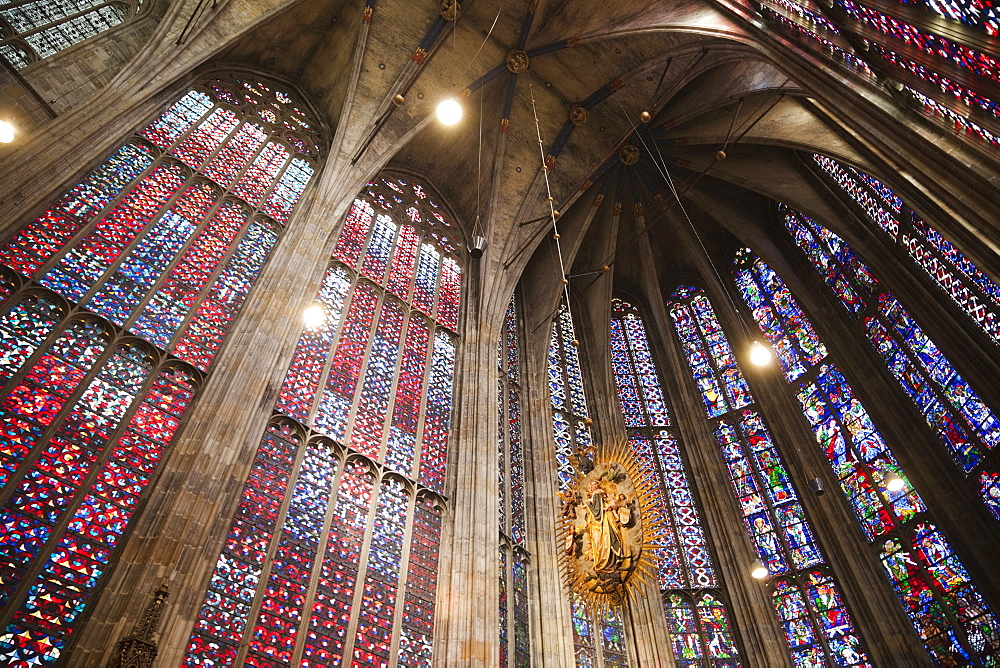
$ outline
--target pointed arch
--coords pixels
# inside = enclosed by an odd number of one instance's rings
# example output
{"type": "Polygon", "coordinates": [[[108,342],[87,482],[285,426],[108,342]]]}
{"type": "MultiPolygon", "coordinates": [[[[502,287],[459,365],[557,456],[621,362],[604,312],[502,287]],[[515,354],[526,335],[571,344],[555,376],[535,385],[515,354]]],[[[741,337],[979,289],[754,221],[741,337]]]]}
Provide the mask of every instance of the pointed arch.
{"type": "Polygon", "coordinates": [[[57,662],[72,643],[74,628],[113,564],[141,499],[149,492],[176,433],[304,187],[319,156],[319,136],[291,93],[260,80],[220,74],[196,83],[158,117],[126,138],[118,148],[33,219],[23,223],[0,247],[6,297],[0,308],[0,331],[13,354],[5,356],[0,403],[4,424],[0,505],[4,518],[5,567],[2,658],[44,666],[57,662]]]}
{"type": "Polygon", "coordinates": [[[756,404],[713,309],[703,291],[692,286],[680,286],[672,295],[669,312],[693,377],[703,399],[704,407],[730,478],[753,547],[772,579],[768,583],[776,616],[784,631],[792,664],[826,663],[843,666],[862,666],[868,663],[864,644],[839,591],[839,587],[826,565],[827,561],[799,499],[799,493],[788,472],[787,467],[756,404]]]}
{"type": "Polygon", "coordinates": [[[700,511],[690,483],[680,435],[674,426],[666,394],[661,383],[642,315],[638,308],[619,298],[612,299],[610,329],[611,364],[630,444],[638,460],[640,471],[651,483],[658,515],[667,519],[658,537],[659,546],[652,551],[658,568],[658,582],[676,662],[682,666],[736,666],[740,664],[740,653],[734,641],[728,613],[722,599],[722,590],[700,516],[700,511]],[[707,624],[695,601],[702,592],[710,603],[712,624],[707,624]]]}
{"type": "Polygon", "coordinates": [[[274,426],[266,432],[243,490],[250,518],[235,517],[188,643],[184,665],[202,665],[208,661],[320,666],[352,660],[367,665],[427,665],[432,659],[437,573],[449,444],[464,252],[452,239],[454,223],[440,212],[423,184],[385,173],[365,186],[348,211],[314,303],[324,313],[320,324],[303,329],[274,406],[276,424],[293,425],[296,433],[309,435],[308,448],[289,443],[278,475],[270,453],[274,426]],[[245,520],[268,525],[251,533],[238,529],[245,520]],[[268,495],[268,503],[254,504],[260,494],[268,495]]]}

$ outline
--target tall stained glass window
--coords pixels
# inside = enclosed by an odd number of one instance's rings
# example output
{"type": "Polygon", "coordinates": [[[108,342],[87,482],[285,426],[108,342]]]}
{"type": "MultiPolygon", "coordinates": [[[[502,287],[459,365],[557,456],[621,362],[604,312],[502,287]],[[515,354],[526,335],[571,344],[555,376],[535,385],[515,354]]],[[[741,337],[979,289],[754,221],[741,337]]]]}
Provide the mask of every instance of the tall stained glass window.
{"type": "Polygon", "coordinates": [[[866,0],[836,0],[824,8],[812,0],[756,0],[753,4],[766,18],[789,33],[805,36],[802,45],[816,47],[817,54],[825,52],[867,78],[883,75],[898,80],[899,86],[927,116],[940,120],[945,127],[996,145],[1000,144],[1000,136],[987,127],[995,127],[1000,108],[993,84],[1000,79],[998,62],[966,25],[996,38],[1000,29],[1000,9],[992,3],[969,0],[901,0],[897,3],[866,0]],[[923,9],[939,14],[934,17],[923,9]]]}
{"type": "Polygon", "coordinates": [[[862,219],[868,218],[894,242],[901,246],[914,262],[974,321],[996,344],[1000,345],[1000,286],[986,275],[939,232],[908,207],[893,191],[875,178],[823,155],[816,154],[812,157],[826,177],[838,185],[860,208],[863,213],[862,219]]]}
{"type": "Polygon", "coordinates": [[[528,610],[527,569],[530,555],[526,548],[525,471],[526,454],[521,425],[521,383],[520,320],[516,296],[511,301],[505,314],[504,325],[497,345],[498,383],[498,497],[500,542],[499,575],[500,668],[525,668],[531,665],[528,610]]]}
{"type": "Polygon", "coordinates": [[[188,644],[184,665],[330,666],[428,666],[432,660],[437,571],[450,426],[462,271],[454,226],[423,186],[387,174],[368,184],[347,215],[316,300],[326,317],[316,328],[303,330],[274,408],[276,415],[262,440],[188,644]]]}
{"type": "Polygon", "coordinates": [[[767,19],[789,31],[809,38],[804,42],[811,46],[820,47],[820,51],[832,55],[836,60],[850,69],[867,77],[874,78],[874,73],[865,60],[856,55],[839,27],[829,20],[817,6],[809,0],[756,0],[752,3],[767,19]]]}
{"type": "Polygon", "coordinates": [[[0,405],[4,426],[0,439],[0,608],[0,664],[50,665],[66,654],[76,624],[127,537],[127,528],[187,410],[312,172],[318,149],[312,123],[290,94],[259,82],[232,78],[197,85],[149,125],[141,129],[39,215],[24,224],[0,246],[2,301],[0,305],[0,405]],[[250,161],[263,152],[282,157],[266,164],[250,161]]]}
{"type": "Polygon", "coordinates": [[[141,0],[75,0],[71,2],[56,0],[6,0],[0,3],[0,52],[15,68],[21,68],[96,35],[133,17],[141,6],[141,0]]]}
{"type": "Polygon", "coordinates": [[[678,666],[719,666],[732,667],[741,665],[730,622],[688,477],[679,439],[675,430],[641,315],[634,306],[616,297],[612,303],[610,330],[611,363],[630,444],[637,458],[641,472],[654,491],[656,514],[667,519],[656,538],[659,546],[654,553],[675,661],[678,666]]]}
{"type": "Polygon", "coordinates": [[[891,293],[880,284],[871,271],[841,238],[817,222],[795,211],[784,209],[784,220],[787,229],[848,311],[863,324],[869,342],[884,359],[889,370],[922,414],[958,466],[976,482],[984,501],[996,517],[1000,520],[1000,500],[993,491],[998,464],[995,448],[1000,440],[1000,421],[891,293]]]}
{"type": "Polygon", "coordinates": [[[760,413],[708,299],[700,289],[682,285],[672,296],[670,315],[712,427],[749,536],[757,554],[770,573],[769,589],[775,612],[784,632],[793,666],[870,666],[866,650],[801,504],[797,490],[780,453],[760,413]]]}
{"type": "MultiPolygon", "coordinates": [[[[593,449],[589,412],[584,386],[583,374],[573,319],[569,309],[564,302],[557,311],[551,332],[547,363],[557,467],[557,483],[560,491],[568,490],[574,475],[573,461],[577,455],[590,453],[593,449]]],[[[570,594],[569,602],[574,633],[574,649],[577,666],[597,667],[606,666],[628,666],[622,618],[612,610],[603,615],[591,614],[580,599],[570,594]]]]}
{"type": "Polygon", "coordinates": [[[843,373],[830,359],[826,347],[780,277],[748,248],[737,253],[734,269],[736,284],[762,332],[779,354],[777,361],[795,394],[838,483],[856,515],[859,525],[875,550],[889,580],[932,659],[939,665],[994,666],[1000,657],[1000,621],[985,601],[944,534],[935,526],[933,518],[843,373]],[[889,491],[883,482],[890,473],[902,478],[904,485],[900,491],[889,491]]]}

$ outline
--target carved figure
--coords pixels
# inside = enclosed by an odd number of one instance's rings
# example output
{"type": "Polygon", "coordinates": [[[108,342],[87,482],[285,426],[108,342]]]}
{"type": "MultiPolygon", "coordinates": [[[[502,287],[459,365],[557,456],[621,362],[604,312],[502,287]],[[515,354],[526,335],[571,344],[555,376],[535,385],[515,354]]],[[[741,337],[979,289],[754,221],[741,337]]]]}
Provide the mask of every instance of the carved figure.
{"type": "MultiPolygon", "coordinates": [[[[595,573],[618,573],[626,556],[626,552],[620,510],[603,485],[594,479],[587,487],[585,501],[587,534],[589,541],[590,557],[594,564],[595,573]]],[[[626,519],[629,510],[625,507],[626,519]]]]}

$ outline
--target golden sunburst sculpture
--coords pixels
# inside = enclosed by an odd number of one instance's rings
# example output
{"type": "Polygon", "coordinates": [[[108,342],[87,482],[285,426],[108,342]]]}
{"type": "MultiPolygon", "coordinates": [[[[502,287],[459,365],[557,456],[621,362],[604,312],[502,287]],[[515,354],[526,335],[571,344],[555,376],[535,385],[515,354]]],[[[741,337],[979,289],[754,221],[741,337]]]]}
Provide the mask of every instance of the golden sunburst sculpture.
{"type": "Polygon", "coordinates": [[[583,457],[579,458],[575,477],[567,491],[558,493],[563,502],[560,520],[560,566],[567,589],[580,597],[588,609],[599,614],[613,608],[627,607],[634,599],[635,592],[652,575],[654,567],[650,557],[652,548],[658,547],[655,535],[665,519],[654,513],[654,495],[651,481],[643,477],[633,453],[625,440],[611,446],[597,449],[592,462],[583,457]]]}

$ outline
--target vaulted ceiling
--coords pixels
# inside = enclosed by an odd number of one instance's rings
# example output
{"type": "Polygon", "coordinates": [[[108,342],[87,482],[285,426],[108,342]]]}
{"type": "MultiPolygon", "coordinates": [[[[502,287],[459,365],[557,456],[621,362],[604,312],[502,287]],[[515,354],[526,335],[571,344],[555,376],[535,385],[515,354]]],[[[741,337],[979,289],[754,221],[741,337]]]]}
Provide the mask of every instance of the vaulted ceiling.
{"type": "MultiPolygon", "coordinates": [[[[993,163],[979,159],[970,148],[945,144],[900,108],[882,82],[851,79],[820,52],[795,47],[788,35],[777,34],[742,0],[465,0],[456,20],[446,20],[438,0],[257,0],[253,3],[151,0],[164,14],[151,40],[108,87],[150,97],[149,108],[162,108],[163,94],[197,68],[250,65],[296,84],[329,129],[331,177],[356,189],[384,168],[417,174],[434,185],[467,228],[480,216],[490,245],[486,259],[515,281],[534,253],[547,253],[545,221],[523,224],[547,214],[544,153],[553,201],[576,236],[570,250],[579,249],[589,228],[609,226],[616,204],[643,200],[645,223],[628,222],[632,205],[621,230],[646,229],[661,266],[683,269],[687,259],[653,218],[666,215],[653,196],[672,198],[666,182],[674,180],[710,251],[724,252],[739,242],[762,241],[748,212],[766,212],[772,197],[833,223],[830,199],[802,163],[802,155],[819,150],[884,178],[890,171],[903,177],[894,183],[908,201],[940,206],[956,219],[951,235],[1000,248],[1000,226],[989,211],[1000,194],[993,163]],[[452,95],[462,100],[465,114],[458,126],[444,127],[432,117],[437,102],[452,95]],[[625,145],[638,148],[638,162],[624,166],[619,154],[625,145]],[[585,107],[587,119],[570,122],[571,109],[585,107]],[[915,135],[932,141],[910,150],[915,135]],[[523,52],[519,68],[508,57],[523,52]],[[609,204],[594,208],[597,196],[609,204]],[[726,159],[715,159],[724,146],[726,159]]],[[[9,169],[27,199],[39,182],[29,155],[9,169]]],[[[85,142],[96,115],[59,129],[72,156],[72,141],[85,142]]],[[[129,126],[149,116],[137,106],[129,126]]]]}
{"type": "MultiPolygon", "coordinates": [[[[217,54],[215,61],[253,64],[297,82],[335,132],[334,159],[376,169],[382,165],[428,177],[468,226],[480,214],[491,244],[503,248],[496,260],[515,267],[527,262],[546,222],[521,225],[548,212],[533,102],[557,208],[591,208],[596,195],[604,191],[611,205],[630,189],[667,195],[666,172],[679,181],[699,179],[696,189],[726,190],[726,197],[764,202],[751,191],[791,200],[809,211],[823,211],[823,202],[805,182],[794,149],[819,149],[864,164],[852,147],[818,115],[806,92],[773,64],[732,14],[707,2],[586,1],[466,0],[456,22],[443,19],[438,3],[382,0],[361,3],[326,0],[298,3],[260,25],[217,54]],[[435,105],[449,95],[461,99],[465,114],[459,125],[447,128],[432,119],[435,105]],[[618,153],[626,143],[639,147],[642,159],[631,168],[621,164],[618,153]],[[506,61],[514,49],[527,53],[527,69],[516,74],[506,61]],[[569,121],[569,111],[579,104],[588,110],[587,119],[578,126],[569,121]],[[726,161],[716,161],[716,152],[728,143],[726,161]],[[648,124],[640,120],[643,110],[652,114],[648,124]],[[398,93],[406,99],[399,107],[392,100],[398,93]]],[[[708,228],[708,237],[718,237],[723,227],[708,228]]],[[[671,245],[656,249],[669,255],[671,245]]]]}

